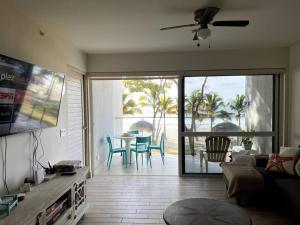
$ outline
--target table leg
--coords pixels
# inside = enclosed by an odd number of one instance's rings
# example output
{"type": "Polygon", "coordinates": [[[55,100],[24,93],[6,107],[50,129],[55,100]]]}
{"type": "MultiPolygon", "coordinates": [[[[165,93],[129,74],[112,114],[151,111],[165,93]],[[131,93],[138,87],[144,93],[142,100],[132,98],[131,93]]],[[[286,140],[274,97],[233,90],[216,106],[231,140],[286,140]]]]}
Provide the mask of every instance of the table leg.
{"type": "Polygon", "coordinates": [[[131,144],[131,140],[125,140],[125,146],[127,157],[127,166],[131,160],[130,155],[131,144]]]}

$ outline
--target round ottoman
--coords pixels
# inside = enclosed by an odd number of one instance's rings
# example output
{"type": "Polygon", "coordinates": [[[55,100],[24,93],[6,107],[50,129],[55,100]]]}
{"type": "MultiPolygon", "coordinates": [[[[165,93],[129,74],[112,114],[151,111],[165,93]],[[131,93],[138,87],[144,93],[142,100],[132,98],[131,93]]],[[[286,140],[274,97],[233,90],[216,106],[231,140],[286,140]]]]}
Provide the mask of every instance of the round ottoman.
{"type": "Polygon", "coordinates": [[[170,205],[165,211],[163,215],[166,224],[171,225],[252,225],[252,222],[249,216],[241,209],[237,206],[226,202],[212,199],[198,198],[192,198],[178,201],[170,205]]]}

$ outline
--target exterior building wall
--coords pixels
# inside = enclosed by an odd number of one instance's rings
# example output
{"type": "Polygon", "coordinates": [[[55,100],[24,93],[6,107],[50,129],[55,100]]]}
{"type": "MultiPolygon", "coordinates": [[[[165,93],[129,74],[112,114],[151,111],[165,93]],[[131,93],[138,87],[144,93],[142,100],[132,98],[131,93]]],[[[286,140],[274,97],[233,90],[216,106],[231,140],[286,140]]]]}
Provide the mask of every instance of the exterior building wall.
{"type": "Polygon", "coordinates": [[[289,113],[287,113],[288,131],[289,131],[288,136],[289,145],[292,146],[298,146],[300,143],[300,116],[299,118],[300,110],[300,106],[299,102],[300,96],[300,87],[299,89],[300,83],[300,43],[298,43],[290,47],[290,57],[289,80],[289,99],[288,97],[289,105],[289,113]]]}
{"type": "MultiPolygon", "coordinates": [[[[120,135],[122,132],[122,120],[116,119],[122,116],[122,81],[114,80],[97,80],[92,82],[92,92],[93,126],[93,143],[92,154],[93,166],[94,172],[98,166],[105,162],[108,156],[108,146],[106,140],[106,136],[109,135],[112,137],[120,135]]],[[[119,145],[121,140],[113,140],[115,145],[119,145]]]]}
{"type": "MultiPolygon", "coordinates": [[[[246,122],[246,127],[249,132],[252,128],[256,131],[272,131],[272,115],[273,89],[273,79],[271,75],[265,76],[250,76],[246,77],[246,97],[250,102],[250,106],[246,110],[245,114],[246,122]]],[[[268,153],[272,152],[272,137],[255,137],[253,141],[253,148],[259,150],[260,153],[268,153]]]]}

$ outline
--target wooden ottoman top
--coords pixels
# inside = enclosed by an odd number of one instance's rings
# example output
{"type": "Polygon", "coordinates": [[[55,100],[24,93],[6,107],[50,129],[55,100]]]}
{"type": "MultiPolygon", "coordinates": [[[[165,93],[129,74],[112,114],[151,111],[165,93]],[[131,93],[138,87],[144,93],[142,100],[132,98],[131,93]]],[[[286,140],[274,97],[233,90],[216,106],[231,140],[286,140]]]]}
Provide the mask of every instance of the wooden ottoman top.
{"type": "Polygon", "coordinates": [[[230,204],[226,202],[212,199],[198,198],[193,198],[191,199],[187,199],[175,202],[166,209],[163,216],[166,224],[171,225],[251,225],[252,223],[250,218],[242,209],[235,205],[230,204]]]}

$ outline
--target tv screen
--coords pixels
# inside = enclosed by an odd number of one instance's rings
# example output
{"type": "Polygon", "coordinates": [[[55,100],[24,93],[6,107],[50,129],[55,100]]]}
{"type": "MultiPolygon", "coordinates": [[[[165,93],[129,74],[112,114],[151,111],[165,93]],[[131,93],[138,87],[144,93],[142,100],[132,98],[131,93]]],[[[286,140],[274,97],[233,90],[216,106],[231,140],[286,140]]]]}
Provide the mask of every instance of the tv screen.
{"type": "Polygon", "coordinates": [[[64,80],[64,75],[33,64],[28,63],[2,55],[0,55],[0,136],[2,136],[44,128],[52,127],[57,125],[64,80]]]}

